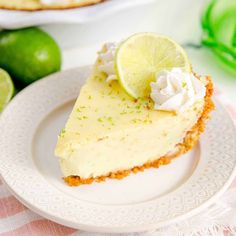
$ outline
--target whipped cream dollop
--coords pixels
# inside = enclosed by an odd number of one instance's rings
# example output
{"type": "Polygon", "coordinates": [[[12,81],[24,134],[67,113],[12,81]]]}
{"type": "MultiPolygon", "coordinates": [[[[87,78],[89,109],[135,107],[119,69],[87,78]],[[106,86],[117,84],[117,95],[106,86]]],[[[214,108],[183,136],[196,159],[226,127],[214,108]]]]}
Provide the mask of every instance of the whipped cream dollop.
{"type": "Polygon", "coordinates": [[[195,102],[204,98],[206,93],[206,89],[204,83],[196,77],[191,73],[183,72],[181,68],[174,68],[170,71],[163,71],[157,75],[156,82],[151,82],[151,97],[155,104],[153,109],[159,110],[170,111],[181,112],[185,110],[195,103],[195,102]]]}
{"type": "Polygon", "coordinates": [[[117,78],[114,64],[116,51],[118,47],[119,44],[117,43],[106,43],[103,48],[99,53],[98,51],[98,59],[100,60],[100,64],[98,66],[99,71],[105,73],[107,76],[106,81],[109,82],[113,80],[117,80],[117,78]]]}

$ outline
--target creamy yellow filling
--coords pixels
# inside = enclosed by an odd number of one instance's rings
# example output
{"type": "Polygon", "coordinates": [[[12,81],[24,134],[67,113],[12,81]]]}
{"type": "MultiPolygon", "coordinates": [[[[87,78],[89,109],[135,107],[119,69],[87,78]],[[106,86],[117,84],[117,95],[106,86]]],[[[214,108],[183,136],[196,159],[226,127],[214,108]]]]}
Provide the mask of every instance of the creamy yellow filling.
{"type": "MultiPolygon", "coordinates": [[[[132,168],[135,166],[139,166],[149,161],[152,161],[166,154],[170,151],[173,150],[176,144],[181,142],[188,130],[196,123],[199,116],[191,109],[183,115],[176,117],[170,117],[166,119],[161,119],[152,124],[118,131],[102,138],[99,140],[84,145],[74,144],[72,149],[67,152],[60,162],[62,171],[64,176],[77,175],[82,178],[86,178],[100,176],[108,174],[110,172],[115,172],[119,170],[124,170],[132,168]]],[[[201,103],[195,105],[200,115],[201,109],[201,103]]]]}
{"type": "Polygon", "coordinates": [[[55,153],[60,159],[61,168],[64,176],[75,175],[85,178],[101,176],[115,171],[129,169],[135,166],[139,166],[149,161],[155,160],[173,150],[177,144],[181,142],[185,136],[186,132],[192,128],[202,113],[204,105],[204,100],[200,100],[184,112],[176,114],[171,112],[165,112],[153,110],[153,103],[151,99],[143,99],[135,100],[126,94],[116,81],[111,82],[110,84],[106,83],[104,77],[95,72],[83,87],[67,123],[59,138],[55,153]]]}

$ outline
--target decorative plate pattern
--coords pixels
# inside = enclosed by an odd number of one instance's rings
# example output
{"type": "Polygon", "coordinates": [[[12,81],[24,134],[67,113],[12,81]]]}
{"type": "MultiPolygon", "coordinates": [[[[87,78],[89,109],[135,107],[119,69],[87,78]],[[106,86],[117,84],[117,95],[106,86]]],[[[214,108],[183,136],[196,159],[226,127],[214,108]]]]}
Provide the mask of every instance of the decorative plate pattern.
{"type": "Polygon", "coordinates": [[[161,197],[137,204],[119,205],[106,205],[91,203],[80,200],[76,200],[53,187],[47,181],[36,169],[32,159],[31,145],[35,130],[46,115],[59,106],[75,98],[79,92],[80,87],[88,76],[90,71],[89,67],[85,67],[59,73],[48,77],[33,84],[18,94],[5,110],[0,118],[0,172],[6,184],[16,197],[31,209],[48,218],[66,225],[87,230],[113,232],[141,231],[159,227],[195,214],[214,201],[229,185],[235,174],[236,158],[236,134],[234,125],[226,111],[217,102],[217,108],[208,124],[207,129],[200,141],[201,149],[201,158],[191,177],[177,189],[161,197]]]}

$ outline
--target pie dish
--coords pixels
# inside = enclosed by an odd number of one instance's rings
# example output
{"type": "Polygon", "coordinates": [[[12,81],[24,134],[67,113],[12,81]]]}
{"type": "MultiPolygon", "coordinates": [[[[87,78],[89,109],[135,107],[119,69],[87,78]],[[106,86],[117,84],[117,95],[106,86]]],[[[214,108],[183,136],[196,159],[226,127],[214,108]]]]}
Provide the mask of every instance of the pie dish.
{"type": "MultiPolygon", "coordinates": [[[[0,27],[6,29],[16,29],[28,27],[45,25],[49,26],[49,33],[53,34],[50,29],[52,25],[57,24],[61,25],[65,23],[70,25],[73,24],[77,24],[77,28],[75,30],[75,37],[73,37],[74,44],[79,46],[80,40],[80,25],[83,25],[89,22],[97,23],[97,21],[103,18],[109,17],[122,11],[126,11],[130,9],[137,8],[138,11],[142,7],[147,7],[153,4],[156,0],[132,0],[122,1],[122,4],[120,4],[120,0],[111,0],[107,1],[85,7],[80,7],[64,10],[31,10],[31,11],[11,9],[5,5],[3,6],[0,0],[0,27]]],[[[66,32],[62,31],[58,36],[57,40],[62,46],[65,45],[66,41],[71,42],[71,36],[70,27],[62,27],[66,32]],[[65,40],[65,36],[69,36],[67,40],[65,40]],[[60,35],[63,36],[63,39],[60,39],[60,35]]],[[[7,1],[7,4],[9,4],[13,1],[7,1]]],[[[88,29],[87,35],[91,30],[88,29]]],[[[136,23],[137,21],[135,18],[134,20],[136,23]]]]}
{"type": "MultiPolygon", "coordinates": [[[[157,168],[170,163],[172,159],[192,149],[197,142],[201,134],[204,130],[205,124],[214,105],[211,99],[213,92],[213,86],[211,78],[208,76],[204,77],[195,75],[191,72],[197,86],[201,86],[205,92],[203,97],[196,100],[183,111],[179,113],[163,109],[156,110],[154,102],[150,97],[135,99],[127,94],[123,88],[117,80],[107,81],[110,77],[100,69],[102,62],[100,57],[94,65],[93,71],[89,78],[81,90],[72,112],[64,128],[59,136],[55,151],[55,155],[60,157],[60,164],[64,179],[70,186],[77,186],[83,184],[89,184],[95,181],[102,182],[108,178],[117,179],[121,179],[129,175],[131,172],[136,173],[145,169],[153,167],[157,168]]],[[[107,57],[109,53],[109,49],[105,47],[101,53],[107,57]]],[[[187,92],[191,88],[187,88],[187,92]]]]}
{"type": "Polygon", "coordinates": [[[96,4],[101,2],[105,0],[10,0],[12,1],[4,0],[0,0],[0,8],[4,9],[13,10],[36,11],[34,10],[59,10],[63,9],[76,8],[96,4]]]}

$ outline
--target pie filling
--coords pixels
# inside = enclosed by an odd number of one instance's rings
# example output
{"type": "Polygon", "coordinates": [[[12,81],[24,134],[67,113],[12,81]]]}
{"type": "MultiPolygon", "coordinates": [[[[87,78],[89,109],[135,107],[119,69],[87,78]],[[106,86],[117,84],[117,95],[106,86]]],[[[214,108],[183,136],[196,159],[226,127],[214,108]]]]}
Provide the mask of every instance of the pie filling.
{"type": "Polygon", "coordinates": [[[204,105],[203,109],[194,126],[192,127],[186,132],[184,137],[179,144],[175,145],[171,152],[169,152],[163,156],[159,156],[143,164],[127,169],[120,170],[118,171],[110,172],[104,175],[90,176],[88,178],[84,178],[77,175],[68,175],[70,176],[65,175],[64,179],[67,184],[71,186],[78,186],[82,184],[89,184],[93,182],[101,182],[107,179],[121,179],[127,176],[131,173],[136,173],[148,168],[158,168],[159,166],[169,164],[173,158],[177,157],[183,154],[192,149],[199,139],[200,135],[204,130],[206,121],[208,120],[210,111],[214,109],[214,104],[211,99],[213,92],[213,85],[210,77],[206,77],[206,95],[204,99],[204,105]]]}

